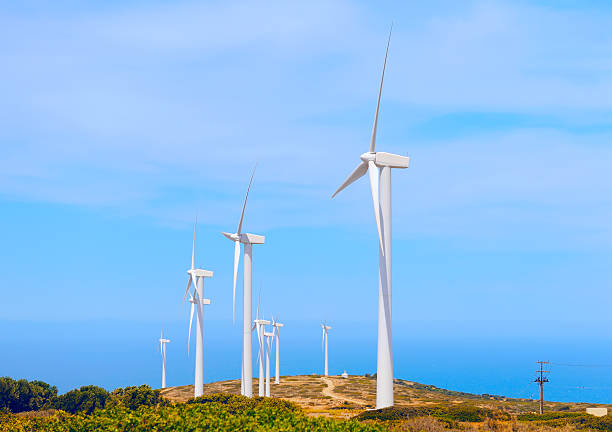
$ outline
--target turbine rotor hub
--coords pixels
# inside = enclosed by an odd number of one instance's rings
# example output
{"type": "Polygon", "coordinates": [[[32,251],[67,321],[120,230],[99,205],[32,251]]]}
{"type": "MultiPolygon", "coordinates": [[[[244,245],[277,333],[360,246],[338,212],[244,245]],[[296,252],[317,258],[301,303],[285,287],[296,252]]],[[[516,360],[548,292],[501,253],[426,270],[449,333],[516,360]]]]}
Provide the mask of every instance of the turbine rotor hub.
{"type": "Polygon", "coordinates": [[[361,160],[365,162],[374,161],[375,161],[376,157],[376,153],[374,152],[365,152],[367,153],[363,153],[360,157],[361,160]]]}

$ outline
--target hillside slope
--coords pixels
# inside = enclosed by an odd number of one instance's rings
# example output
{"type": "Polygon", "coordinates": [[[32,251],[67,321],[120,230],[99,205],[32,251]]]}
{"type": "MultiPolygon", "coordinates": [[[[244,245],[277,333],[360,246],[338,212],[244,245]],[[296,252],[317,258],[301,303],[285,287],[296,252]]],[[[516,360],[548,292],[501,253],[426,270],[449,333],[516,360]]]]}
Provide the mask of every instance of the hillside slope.
{"type": "MultiPolygon", "coordinates": [[[[301,376],[282,376],[279,384],[271,384],[271,396],[295,402],[311,415],[330,415],[336,417],[349,417],[365,410],[375,408],[376,379],[372,377],[352,376],[345,378],[338,376],[303,375],[301,376]]],[[[537,412],[539,402],[528,399],[515,399],[489,395],[478,395],[442,389],[436,387],[398,379],[395,383],[395,398],[396,406],[423,406],[441,404],[454,404],[469,403],[479,407],[504,410],[511,413],[522,413],[537,412]]],[[[240,394],[240,380],[231,380],[205,384],[205,394],[221,393],[240,394]]],[[[612,411],[612,405],[579,403],[545,402],[546,411],[566,411],[583,412],[587,406],[607,407],[612,411]]],[[[193,385],[189,385],[162,389],[162,395],[173,401],[185,401],[193,397],[193,385]]],[[[253,395],[258,395],[258,381],[254,379],[253,395]]]]}

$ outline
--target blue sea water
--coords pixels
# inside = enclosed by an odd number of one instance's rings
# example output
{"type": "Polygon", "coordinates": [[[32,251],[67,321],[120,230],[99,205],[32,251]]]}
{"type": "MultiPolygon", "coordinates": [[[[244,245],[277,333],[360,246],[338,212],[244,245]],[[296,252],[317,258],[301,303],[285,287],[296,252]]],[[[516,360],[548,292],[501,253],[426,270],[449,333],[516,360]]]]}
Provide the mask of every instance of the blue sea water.
{"type": "MultiPolygon", "coordinates": [[[[482,323],[434,321],[426,324],[399,320],[394,325],[394,373],[396,377],[449,389],[480,394],[484,393],[526,398],[537,397],[537,386],[533,383],[538,360],[552,361],[548,366],[550,383],[545,386],[546,400],[612,403],[612,342],[605,332],[593,333],[589,327],[536,323],[482,323]]],[[[155,387],[160,385],[161,362],[157,344],[160,329],[158,323],[118,321],[48,322],[0,321],[1,347],[0,376],[43,380],[56,385],[61,393],[86,384],[95,384],[109,389],[145,383],[155,387]]],[[[350,374],[374,373],[376,369],[376,323],[354,322],[334,323],[329,339],[330,373],[339,374],[345,370],[350,374]]],[[[286,320],[281,335],[281,375],[322,373],[321,329],[318,322],[286,320]]],[[[205,382],[239,378],[241,323],[209,320],[205,326],[205,382]]],[[[176,322],[166,325],[165,335],[172,340],[167,349],[168,386],[190,384],[193,376],[193,338],[191,356],[187,355],[187,322],[176,322]]]]}

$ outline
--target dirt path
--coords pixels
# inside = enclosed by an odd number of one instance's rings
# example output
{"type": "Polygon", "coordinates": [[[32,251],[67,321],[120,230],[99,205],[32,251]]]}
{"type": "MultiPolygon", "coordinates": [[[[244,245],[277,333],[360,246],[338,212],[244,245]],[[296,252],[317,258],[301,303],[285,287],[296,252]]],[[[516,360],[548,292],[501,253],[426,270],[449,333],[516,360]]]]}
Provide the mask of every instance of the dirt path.
{"type": "Polygon", "coordinates": [[[321,377],[321,380],[328,386],[322,390],[322,394],[330,397],[334,399],[343,401],[347,401],[351,403],[359,405],[364,405],[368,403],[362,400],[354,399],[346,397],[340,394],[334,393],[335,385],[332,380],[327,377],[321,377]]]}

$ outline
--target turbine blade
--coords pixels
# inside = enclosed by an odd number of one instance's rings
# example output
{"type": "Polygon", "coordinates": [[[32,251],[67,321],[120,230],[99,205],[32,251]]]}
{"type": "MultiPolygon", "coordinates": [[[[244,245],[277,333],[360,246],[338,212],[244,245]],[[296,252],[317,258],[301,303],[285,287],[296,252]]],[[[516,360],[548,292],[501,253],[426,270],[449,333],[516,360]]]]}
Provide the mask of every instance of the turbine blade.
{"type": "Polygon", "coordinates": [[[191,333],[193,318],[194,312],[194,308],[195,304],[193,303],[191,303],[191,307],[190,318],[188,336],[188,354],[189,356],[190,338],[191,333]]]}
{"type": "Polygon", "coordinates": [[[379,90],[376,110],[370,145],[369,150],[371,153],[375,151],[376,138],[377,130],[377,126],[379,111],[380,104],[385,72],[387,60],[390,41],[392,29],[392,25],[389,33],[384,62],[381,79],[379,90]]]}
{"type": "Polygon", "coordinates": [[[233,286],[233,323],[235,323],[235,309],[236,291],[236,287],[238,271],[239,266],[240,256],[241,249],[239,240],[235,242],[234,261],[233,286]]]}
{"type": "Polygon", "coordinates": [[[232,241],[235,241],[235,239],[233,238],[231,233],[223,232],[222,231],[222,235],[224,235],[224,236],[232,241]]]}
{"type": "Polygon", "coordinates": [[[384,250],[383,241],[380,218],[379,188],[379,172],[378,168],[373,161],[368,161],[368,168],[370,183],[373,204],[377,227],[381,251],[384,257],[384,250]]]}
{"type": "Polygon", "coordinates": [[[188,283],[185,292],[182,304],[184,305],[186,299],[189,292],[190,287],[192,282],[192,276],[190,272],[188,283]]]}
{"type": "Polygon", "coordinates": [[[342,190],[355,181],[361,177],[366,173],[368,166],[366,162],[361,162],[347,178],[342,184],[335,192],[332,196],[333,198],[342,190]]]}
{"type": "Polygon", "coordinates": [[[240,219],[238,227],[237,234],[240,235],[243,222],[244,215],[247,201],[254,174],[256,169],[257,164],[256,163],[253,169],[248,188],[246,194],[240,219]]]}

